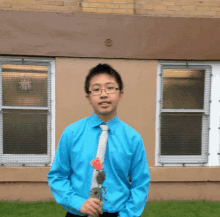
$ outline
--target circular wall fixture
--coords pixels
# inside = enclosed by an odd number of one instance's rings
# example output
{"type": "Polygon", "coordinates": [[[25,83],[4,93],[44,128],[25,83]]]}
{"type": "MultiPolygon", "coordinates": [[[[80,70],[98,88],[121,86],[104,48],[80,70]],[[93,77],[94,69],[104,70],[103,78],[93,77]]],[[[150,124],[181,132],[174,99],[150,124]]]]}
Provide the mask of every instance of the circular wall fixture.
{"type": "Polygon", "coordinates": [[[109,47],[112,46],[112,40],[110,39],[106,39],[105,44],[105,45],[109,47]]]}

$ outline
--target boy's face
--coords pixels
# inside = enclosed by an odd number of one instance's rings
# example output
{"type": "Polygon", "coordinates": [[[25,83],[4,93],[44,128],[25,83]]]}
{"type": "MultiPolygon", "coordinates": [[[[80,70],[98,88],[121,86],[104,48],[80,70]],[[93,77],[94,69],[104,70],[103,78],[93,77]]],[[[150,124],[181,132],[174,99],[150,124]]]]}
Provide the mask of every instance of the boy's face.
{"type": "Polygon", "coordinates": [[[105,122],[107,122],[116,116],[117,112],[117,106],[120,100],[121,100],[123,96],[123,92],[122,90],[120,94],[120,90],[116,90],[115,93],[111,93],[107,94],[104,89],[106,88],[105,84],[110,82],[110,86],[111,85],[113,84],[115,88],[119,88],[119,86],[114,77],[110,76],[107,74],[101,74],[94,76],[90,81],[89,91],[90,91],[97,88],[102,89],[101,95],[97,95],[93,96],[91,92],[88,96],[87,94],[86,97],[93,108],[95,113],[97,114],[97,116],[105,122]],[[103,102],[109,102],[106,104],[100,104],[103,102]]]}

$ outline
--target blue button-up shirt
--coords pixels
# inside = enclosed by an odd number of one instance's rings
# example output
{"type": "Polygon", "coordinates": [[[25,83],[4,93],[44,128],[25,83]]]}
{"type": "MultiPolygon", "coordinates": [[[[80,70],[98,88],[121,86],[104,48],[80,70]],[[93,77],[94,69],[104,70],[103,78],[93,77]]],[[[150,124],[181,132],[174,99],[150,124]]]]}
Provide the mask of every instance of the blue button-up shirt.
{"type": "MultiPolygon", "coordinates": [[[[106,197],[107,201],[103,200],[102,211],[112,213],[119,212],[119,217],[140,217],[146,205],[149,190],[150,180],[150,176],[148,164],[143,141],[139,133],[131,127],[119,119],[117,114],[113,119],[105,123],[109,128],[108,137],[104,162],[105,180],[102,184],[106,189],[106,196],[103,191],[102,197],[106,197]],[[131,185],[128,179],[129,176],[131,180],[131,185]]],[[[77,215],[84,216],[80,211],[81,207],[86,200],[90,198],[90,194],[93,172],[93,168],[90,162],[96,158],[99,138],[102,131],[99,125],[104,123],[94,112],[93,115],[78,121],[68,126],[64,131],[60,139],[51,169],[47,176],[50,189],[57,203],[69,212],[77,215]]]]}

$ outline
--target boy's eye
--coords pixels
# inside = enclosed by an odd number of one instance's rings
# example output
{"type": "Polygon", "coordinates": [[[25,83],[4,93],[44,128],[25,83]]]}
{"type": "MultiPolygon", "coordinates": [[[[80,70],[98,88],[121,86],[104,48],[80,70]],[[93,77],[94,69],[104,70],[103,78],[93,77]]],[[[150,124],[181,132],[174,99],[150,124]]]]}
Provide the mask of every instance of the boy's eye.
{"type": "Polygon", "coordinates": [[[93,91],[97,92],[101,89],[96,88],[98,89],[93,89],[93,91]]]}
{"type": "Polygon", "coordinates": [[[115,87],[110,87],[112,86],[106,88],[110,89],[113,89],[115,87]]]}

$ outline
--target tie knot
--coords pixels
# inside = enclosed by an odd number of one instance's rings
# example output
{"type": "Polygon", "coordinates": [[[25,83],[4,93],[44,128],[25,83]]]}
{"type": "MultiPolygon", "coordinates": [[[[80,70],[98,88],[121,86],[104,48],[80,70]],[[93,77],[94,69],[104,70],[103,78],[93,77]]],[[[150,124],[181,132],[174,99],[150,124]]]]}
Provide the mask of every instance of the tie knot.
{"type": "Polygon", "coordinates": [[[100,125],[100,127],[102,130],[103,131],[108,131],[108,126],[106,125],[100,125]]]}

